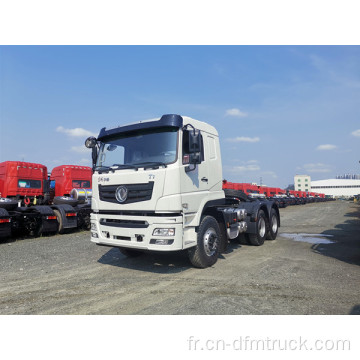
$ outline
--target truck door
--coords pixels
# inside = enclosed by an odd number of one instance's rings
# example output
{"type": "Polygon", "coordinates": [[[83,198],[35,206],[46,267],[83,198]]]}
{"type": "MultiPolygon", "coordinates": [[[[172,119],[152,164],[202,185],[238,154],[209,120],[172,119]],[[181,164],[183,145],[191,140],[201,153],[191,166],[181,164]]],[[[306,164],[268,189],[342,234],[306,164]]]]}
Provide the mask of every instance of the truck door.
{"type": "Polygon", "coordinates": [[[185,139],[183,139],[182,150],[182,165],[180,168],[180,185],[182,200],[182,204],[185,205],[184,212],[189,213],[196,213],[199,209],[200,205],[207,196],[208,198],[209,189],[210,183],[209,185],[208,163],[209,159],[208,158],[207,148],[205,140],[206,133],[202,133],[201,135],[202,139],[201,154],[202,163],[196,165],[195,170],[193,165],[188,164],[189,155],[186,149],[186,144],[184,144],[185,139]],[[189,168],[194,170],[187,171],[189,168]]]}

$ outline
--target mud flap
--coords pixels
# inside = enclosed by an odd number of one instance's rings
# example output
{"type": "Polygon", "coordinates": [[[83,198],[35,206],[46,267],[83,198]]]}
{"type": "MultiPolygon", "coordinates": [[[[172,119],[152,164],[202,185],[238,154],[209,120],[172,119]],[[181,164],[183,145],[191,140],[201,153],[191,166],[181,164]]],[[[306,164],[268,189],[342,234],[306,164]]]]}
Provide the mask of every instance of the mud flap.
{"type": "Polygon", "coordinates": [[[78,226],[78,213],[76,209],[70,205],[64,204],[60,204],[62,205],[52,205],[51,208],[54,209],[58,210],[62,218],[62,225],[63,229],[68,229],[77,228],[78,226]]]}
{"type": "Polygon", "coordinates": [[[57,220],[55,214],[51,208],[50,206],[45,206],[41,205],[43,206],[33,206],[32,209],[33,209],[41,215],[42,224],[41,227],[41,232],[44,233],[57,232],[58,226],[57,220]]]}
{"type": "Polygon", "coordinates": [[[77,216],[78,220],[77,219],[78,225],[78,227],[86,230],[90,230],[90,226],[91,224],[90,222],[91,206],[90,204],[83,204],[79,205],[74,208],[77,212],[77,216]]]}

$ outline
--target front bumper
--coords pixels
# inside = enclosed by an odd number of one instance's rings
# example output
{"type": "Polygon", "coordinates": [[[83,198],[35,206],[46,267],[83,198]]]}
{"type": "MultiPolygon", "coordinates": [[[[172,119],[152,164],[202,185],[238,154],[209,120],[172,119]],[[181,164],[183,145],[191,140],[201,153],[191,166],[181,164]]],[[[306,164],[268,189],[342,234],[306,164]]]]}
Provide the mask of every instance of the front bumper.
{"type": "Polygon", "coordinates": [[[99,245],[137,249],[141,250],[164,251],[174,251],[183,249],[183,217],[178,215],[176,216],[138,216],[114,215],[91,213],[91,241],[99,245]],[[153,231],[158,228],[174,228],[176,233],[172,236],[154,236],[153,231]],[[157,240],[162,240],[160,245],[157,240]]]}

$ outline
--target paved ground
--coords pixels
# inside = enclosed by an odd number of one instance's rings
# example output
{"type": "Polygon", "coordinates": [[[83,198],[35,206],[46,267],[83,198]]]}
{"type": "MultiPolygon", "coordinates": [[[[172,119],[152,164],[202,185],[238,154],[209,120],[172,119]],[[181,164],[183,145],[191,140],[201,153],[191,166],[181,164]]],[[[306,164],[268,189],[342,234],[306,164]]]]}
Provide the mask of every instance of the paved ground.
{"type": "Polygon", "coordinates": [[[267,241],[262,247],[256,247],[232,243],[227,253],[223,255],[213,267],[206,269],[196,269],[191,266],[184,253],[168,254],[146,254],[136,258],[126,258],[115,248],[99,247],[90,242],[88,231],[34,239],[26,239],[0,244],[0,314],[360,314],[360,206],[349,202],[335,201],[323,203],[294,206],[281,210],[281,221],[280,236],[274,241],[267,241]]]}

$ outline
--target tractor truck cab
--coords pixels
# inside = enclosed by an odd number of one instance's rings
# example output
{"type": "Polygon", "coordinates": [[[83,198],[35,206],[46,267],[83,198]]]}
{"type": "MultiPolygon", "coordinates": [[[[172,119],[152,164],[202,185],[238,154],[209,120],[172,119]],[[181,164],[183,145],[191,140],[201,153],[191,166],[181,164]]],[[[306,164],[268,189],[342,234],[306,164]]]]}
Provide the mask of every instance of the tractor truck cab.
{"type": "Polygon", "coordinates": [[[53,168],[49,177],[50,181],[50,199],[52,200],[56,197],[77,197],[73,194],[83,193],[87,195],[90,200],[91,194],[91,190],[92,186],[91,181],[92,175],[92,171],[91,167],[86,166],[70,165],[62,165],[53,168]]]}
{"type": "MultiPolygon", "coordinates": [[[[251,210],[259,214],[260,206],[240,206],[240,201],[233,196],[226,197],[222,185],[222,168],[218,133],[214,127],[206,123],[187,117],[171,114],[157,119],[101,130],[97,138],[91,137],[87,139],[85,145],[92,149],[93,168],[94,172],[92,180],[93,188],[91,222],[91,241],[99,245],[118,247],[126,255],[136,255],[143,251],[172,251],[188,249],[190,259],[194,266],[205,267],[215,263],[221,248],[228,239],[234,238],[249,228],[252,233],[257,234],[257,220],[251,210]]],[[[269,218],[272,204],[261,204],[266,210],[261,212],[262,240],[269,229],[269,218]],[[268,217],[263,216],[264,211],[268,217]]],[[[278,208],[276,213],[276,226],[279,225],[278,208]]]]}
{"type": "Polygon", "coordinates": [[[31,205],[39,205],[48,203],[49,199],[49,184],[47,178],[47,167],[41,164],[18,161],[6,161],[1,163],[0,164],[0,197],[15,200],[17,201],[19,206],[31,205]]]}
{"type": "Polygon", "coordinates": [[[85,201],[91,197],[91,189],[81,189],[79,186],[90,187],[92,171],[89,167],[66,166],[55,168],[53,180],[56,184],[52,195],[46,166],[40,164],[16,161],[7,161],[0,164],[0,238],[22,235],[29,235],[39,236],[44,233],[64,232],[68,229],[79,228],[90,228],[90,204],[85,201]],[[71,189],[74,185],[79,187],[71,189]]]}

